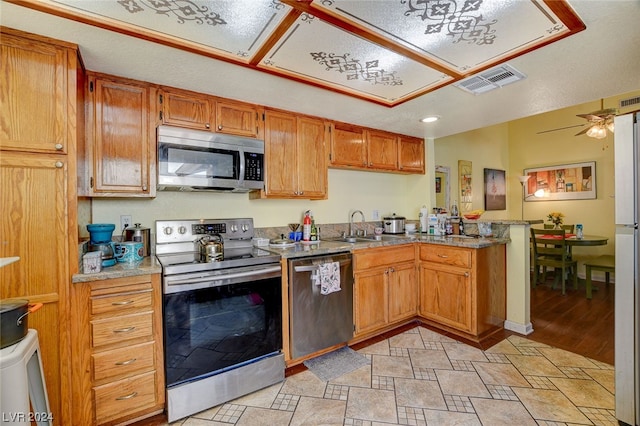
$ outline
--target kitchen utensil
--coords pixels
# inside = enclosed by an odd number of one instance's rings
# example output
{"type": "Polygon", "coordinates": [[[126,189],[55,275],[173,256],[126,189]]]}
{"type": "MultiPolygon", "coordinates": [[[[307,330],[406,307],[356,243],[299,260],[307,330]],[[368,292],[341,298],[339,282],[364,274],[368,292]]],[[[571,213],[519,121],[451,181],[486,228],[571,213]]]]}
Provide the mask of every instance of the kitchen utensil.
{"type": "Polygon", "coordinates": [[[112,233],[115,228],[115,224],[87,224],[87,229],[90,234],[90,238],[91,242],[96,244],[110,242],[112,239],[112,233]]]}
{"type": "Polygon", "coordinates": [[[291,231],[295,233],[298,229],[299,229],[300,225],[299,223],[290,223],[288,225],[291,231]]]}
{"type": "Polygon", "coordinates": [[[395,234],[404,233],[405,229],[405,217],[399,216],[398,217],[394,212],[393,215],[388,217],[383,217],[384,232],[390,234],[395,234]]]}
{"type": "Polygon", "coordinates": [[[142,227],[140,223],[136,223],[133,228],[125,228],[123,231],[124,236],[123,241],[143,242],[143,256],[150,256],[150,228],[142,227]]]}
{"type": "Polygon", "coordinates": [[[126,263],[130,263],[141,262],[144,257],[144,246],[142,242],[137,242],[130,241],[126,242],[115,243],[115,257],[117,262],[126,263]]]}
{"type": "Polygon", "coordinates": [[[273,247],[289,247],[295,245],[295,241],[292,240],[285,237],[282,233],[279,239],[272,239],[269,241],[269,245],[273,247]]]}
{"type": "Polygon", "coordinates": [[[222,236],[219,234],[212,234],[202,237],[199,241],[200,245],[200,249],[201,259],[206,262],[215,262],[224,260],[224,242],[222,236]]]}
{"type": "Polygon", "coordinates": [[[416,230],[416,225],[412,223],[409,223],[405,224],[405,231],[409,233],[414,233],[416,230]]]}
{"type": "Polygon", "coordinates": [[[43,305],[42,303],[29,304],[28,300],[20,299],[6,299],[0,301],[0,349],[7,347],[16,343],[23,339],[26,335],[28,330],[28,315],[40,309],[43,305]]]}
{"type": "Polygon", "coordinates": [[[384,228],[382,227],[376,227],[375,229],[374,227],[374,232],[376,235],[380,235],[384,232],[384,228]]]}

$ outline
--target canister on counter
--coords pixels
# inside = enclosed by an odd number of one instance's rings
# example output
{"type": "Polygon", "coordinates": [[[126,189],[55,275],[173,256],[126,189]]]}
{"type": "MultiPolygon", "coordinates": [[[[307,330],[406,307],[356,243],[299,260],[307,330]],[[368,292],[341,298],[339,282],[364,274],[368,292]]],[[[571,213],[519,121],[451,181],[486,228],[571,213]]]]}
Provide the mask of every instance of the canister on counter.
{"type": "Polygon", "coordinates": [[[583,238],[583,225],[581,224],[576,224],[576,238],[581,239],[583,238]]]}

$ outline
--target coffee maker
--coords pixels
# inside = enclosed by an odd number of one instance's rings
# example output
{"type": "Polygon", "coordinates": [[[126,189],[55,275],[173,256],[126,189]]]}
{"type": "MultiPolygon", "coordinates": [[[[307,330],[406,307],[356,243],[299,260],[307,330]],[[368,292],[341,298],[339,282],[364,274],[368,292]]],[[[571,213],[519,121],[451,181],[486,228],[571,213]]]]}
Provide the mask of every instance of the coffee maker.
{"type": "Polygon", "coordinates": [[[86,226],[90,234],[90,240],[88,244],[88,252],[101,251],[102,267],[108,267],[116,264],[115,251],[114,243],[112,241],[112,233],[115,228],[115,224],[90,224],[86,226]]]}

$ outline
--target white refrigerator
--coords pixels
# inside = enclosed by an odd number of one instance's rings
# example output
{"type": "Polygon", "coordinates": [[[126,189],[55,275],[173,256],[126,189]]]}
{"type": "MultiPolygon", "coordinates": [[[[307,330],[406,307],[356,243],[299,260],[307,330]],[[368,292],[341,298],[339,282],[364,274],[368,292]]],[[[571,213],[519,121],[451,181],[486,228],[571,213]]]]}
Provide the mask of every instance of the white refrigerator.
{"type": "Polygon", "coordinates": [[[615,156],[615,221],[616,225],[615,246],[616,259],[615,264],[615,384],[616,418],[621,422],[631,425],[640,425],[640,367],[639,363],[640,351],[639,321],[640,301],[639,267],[640,259],[640,244],[638,227],[640,211],[640,129],[639,123],[640,113],[633,113],[619,116],[615,118],[614,152],[615,156]]]}

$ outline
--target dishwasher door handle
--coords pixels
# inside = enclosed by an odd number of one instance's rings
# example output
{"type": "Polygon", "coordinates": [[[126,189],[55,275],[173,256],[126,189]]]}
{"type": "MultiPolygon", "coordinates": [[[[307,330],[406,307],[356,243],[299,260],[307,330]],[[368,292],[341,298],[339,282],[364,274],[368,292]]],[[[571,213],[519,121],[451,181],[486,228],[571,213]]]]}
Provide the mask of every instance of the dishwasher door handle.
{"type": "MultiPolygon", "coordinates": [[[[295,266],[294,269],[295,272],[312,272],[317,270],[319,265],[320,264],[313,264],[311,265],[299,266],[295,266]]],[[[346,266],[347,265],[351,263],[351,259],[347,259],[345,260],[341,260],[340,263],[340,267],[346,266]]],[[[328,262],[321,262],[324,263],[330,263],[330,261],[328,262]]]]}

